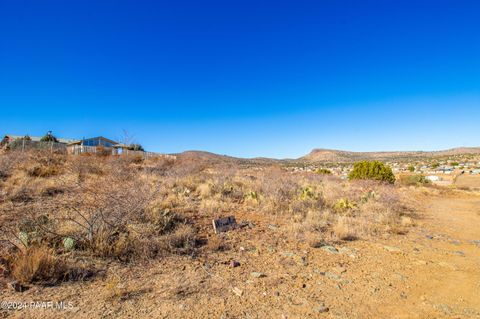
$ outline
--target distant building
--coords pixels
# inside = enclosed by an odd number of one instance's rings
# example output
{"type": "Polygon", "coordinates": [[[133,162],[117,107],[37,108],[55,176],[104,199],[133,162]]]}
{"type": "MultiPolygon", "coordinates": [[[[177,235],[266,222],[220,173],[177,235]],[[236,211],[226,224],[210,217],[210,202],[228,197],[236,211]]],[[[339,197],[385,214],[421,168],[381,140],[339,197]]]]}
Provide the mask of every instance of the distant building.
{"type": "MultiPolygon", "coordinates": [[[[29,141],[36,142],[40,142],[42,138],[43,137],[33,136],[29,136],[28,135],[24,136],[14,135],[8,134],[3,137],[3,138],[0,142],[1,147],[2,146],[7,145],[15,141],[16,140],[21,140],[27,137],[28,136],[29,141]]],[[[63,138],[57,138],[58,142],[59,143],[64,144],[68,144],[76,141],[75,139],[63,138]]]]}
{"type": "Polygon", "coordinates": [[[119,144],[119,143],[110,139],[105,138],[105,137],[100,136],[98,137],[88,138],[80,140],[76,140],[69,143],[67,144],[72,145],[73,145],[94,146],[96,147],[99,146],[108,147],[112,147],[119,144]]]}
{"type": "Polygon", "coordinates": [[[67,152],[70,154],[95,153],[101,149],[105,152],[108,152],[112,154],[121,154],[124,150],[128,150],[129,146],[120,143],[110,139],[100,136],[97,137],[89,138],[85,138],[81,140],[75,141],[67,145],[67,152]]]}

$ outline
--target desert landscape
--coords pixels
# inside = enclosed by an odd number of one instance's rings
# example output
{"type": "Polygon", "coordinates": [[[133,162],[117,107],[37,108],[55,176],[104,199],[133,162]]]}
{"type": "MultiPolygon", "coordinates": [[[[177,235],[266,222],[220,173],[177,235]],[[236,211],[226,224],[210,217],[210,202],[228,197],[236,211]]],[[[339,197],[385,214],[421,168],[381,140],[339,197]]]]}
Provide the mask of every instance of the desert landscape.
{"type": "Polygon", "coordinates": [[[109,0],[57,1],[0,1],[0,119],[0,319],[108,318],[223,319],[480,319],[480,1],[424,0],[327,1],[109,0]]]}
{"type": "MultiPolygon", "coordinates": [[[[109,155],[104,153],[76,155],[41,150],[19,151],[5,150],[0,156],[1,299],[11,303],[2,305],[1,317],[22,318],[95,317],[196,318],[480,318],[480,194],[476,175],[465,175],[460,185],[439,186],[410,172],[413,178],[398,178],[403,172],[395,173],[395,181],[346,178],[334,174],[333,162],[297,160],[241,159],[200,152],[192,152],[148,158],[138,155],[109,155]],[[212,221],[234,216],[235,222],[224,229],[214,229],[212,221]],[[330,168],[311,170],[303,168],[317,165],[330,168]],[[297,170],[291,168],[301,162],[297,170]]],[[[441,159],[430,154],[408,158],[409,153],[402,154],[401,168],[417,162],[461,161],[464,156],[471,160],[478,154],[447,152],[438,155],[450,157],[441,159]]]]}

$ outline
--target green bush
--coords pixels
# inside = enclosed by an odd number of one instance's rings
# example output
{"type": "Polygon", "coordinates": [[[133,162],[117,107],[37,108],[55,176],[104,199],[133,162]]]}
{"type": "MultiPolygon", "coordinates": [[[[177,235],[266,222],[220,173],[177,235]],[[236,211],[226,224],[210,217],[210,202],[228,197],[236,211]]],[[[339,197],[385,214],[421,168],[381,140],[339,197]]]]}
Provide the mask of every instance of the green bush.
{"type": "Polygon", "coordinates": [[[346,198],[342,198],[338,200],[333,207],[336,213],[344,213],[348,212],[348,211],[356,208],[357,206],[355,203],[346,198]]]}
{"type": "Polygon", "coordinates": [[[410,172],[414,172],[415,171],[415,167],[412,165],[411,164],[408,168],[408,169],[410,172]]]}
{"type": "Polygon", "coordinates": [[[301,189],[300,198],[302,200],[314,199],[318,199],[318,197],[312,187],[308,186],[305,187],[301,189]]]}
{"type": "Polygon", "coordinates": [[[49,132],[44,136],[42,137],[40,141],[43,142],[58,142],[58,139],[50,132],[49,132]]]}
{"type": "Polygon", "coordinates": [[[366,179],[382,181],[388,182],[393,184],[395,181],[395,177],[390,167],[381,162],[377,161],[364,161],[355,163],[353,169],[348,176],[350,180],[359,179],[366,179]]]}
{"type": "Polygon", "coordinates": [[[317,174],[321,174],[330,175],[333,173],[329,170],[324,168],[319,168],[321,169],[317,169],[316,172],[317,174]]]}
{"type": "Polygon", "coordinates": [[[142,145],[138,144],[130,144],[127,148],[128,150],[137,151],[144,151],[144,149],[142,145]]]}

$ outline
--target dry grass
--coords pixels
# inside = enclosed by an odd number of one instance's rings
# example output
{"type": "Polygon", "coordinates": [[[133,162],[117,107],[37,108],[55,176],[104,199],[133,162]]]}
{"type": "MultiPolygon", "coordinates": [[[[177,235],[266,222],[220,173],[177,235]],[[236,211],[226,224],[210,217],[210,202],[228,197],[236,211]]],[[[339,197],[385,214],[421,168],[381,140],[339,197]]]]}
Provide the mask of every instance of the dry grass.
{"type": "Polygon", "coordinates": [[[9,267],[14,277],[26,282],[58,279],[63,270],[60,262],[69,263],[76,253],[93,258],[116,260],[124,262],[166,257],[170,254],[196,254],[199,246],[206,243],[202,252],[221,252],[228,246],[221,237],[205,236],[205,227],[210,227],[212,218],[251,212],[290,223],[290,234],[298,241],[304,241],[315,247],[324,241],[366,239],[391,233],[402,233],[413,223],[399,187],[366,181],[346,182],[334,176],[304,173],[291,173],[277,166],[242,167],[232,163],[212,163],[187,157],[181,158],[177,161],[162,159],[140,160],[136,157],[82,156],[66,157],[58,154],[34,153],[21,155],[8,153],[0,156],[0,210],[0,238],[2,251],[15,251],[16,260],[9,267]],[[65,237],[74,242],[74,250],[64,247],[65,237]],[[29,239],[23,244],[19,237],[20,232],[29,239]]]}
{"type": "Polygon", "coordinates": [[[23,283],[55,283],[64,279],[67,274],[67,268],[63,261],[56,256],[53,249],[43,246],[37,247],[33,246],[10,257],[9,264],[12,275],[15,279],[23,283]]]}

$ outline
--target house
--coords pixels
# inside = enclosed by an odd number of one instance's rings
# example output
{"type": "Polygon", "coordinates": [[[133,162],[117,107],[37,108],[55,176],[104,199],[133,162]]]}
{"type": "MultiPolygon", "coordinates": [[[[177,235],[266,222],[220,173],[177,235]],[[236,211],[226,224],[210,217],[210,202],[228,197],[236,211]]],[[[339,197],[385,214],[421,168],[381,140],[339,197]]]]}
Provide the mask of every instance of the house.
{"type": "MultiPolygon", "coordinates": [[[[145,152],[139,144],[126,145],[104,137],[100,136],[90,138],[76,139],[56,138],[56,142],[42,142],[42,137],[27,136],[12,135],[8,134],[0,141],[0,147],[8,147],[12,149],[19,149],[23,150],[36,149],[46,149],[53,151],[65,152],[68,154],[76,155],[88,153],[107,155],[140,155],[146,158],[159,156],[159,154],[150,152],[145,152]]],[[[168,155],[161,155],[166,157],[175,158],[168,155]]],[[[47,135],[51,135],[50,131],[47,135]]]]}
{"type": "Polygon", "coordinates": [[[101,136],[97,136],[99,137],[86,138],[72,142],[67,145],[67,153],[71,154],[92,153],[96,153],[100,150],[113,154],[119,154],[119,149],[122,150],[128,147],[115,141],[101,136]]]}
{"type": "Polygon", "coordinates": [[[88,138],[80,140],[72,141],[74,142],[69,143],[69,145],[79,145],[96,147],[100,146],[107,147],[112,147],[119,144],[119,143],[110,139],[105,138],[105,137],[100,136],[98,137],[88,138]]]}

